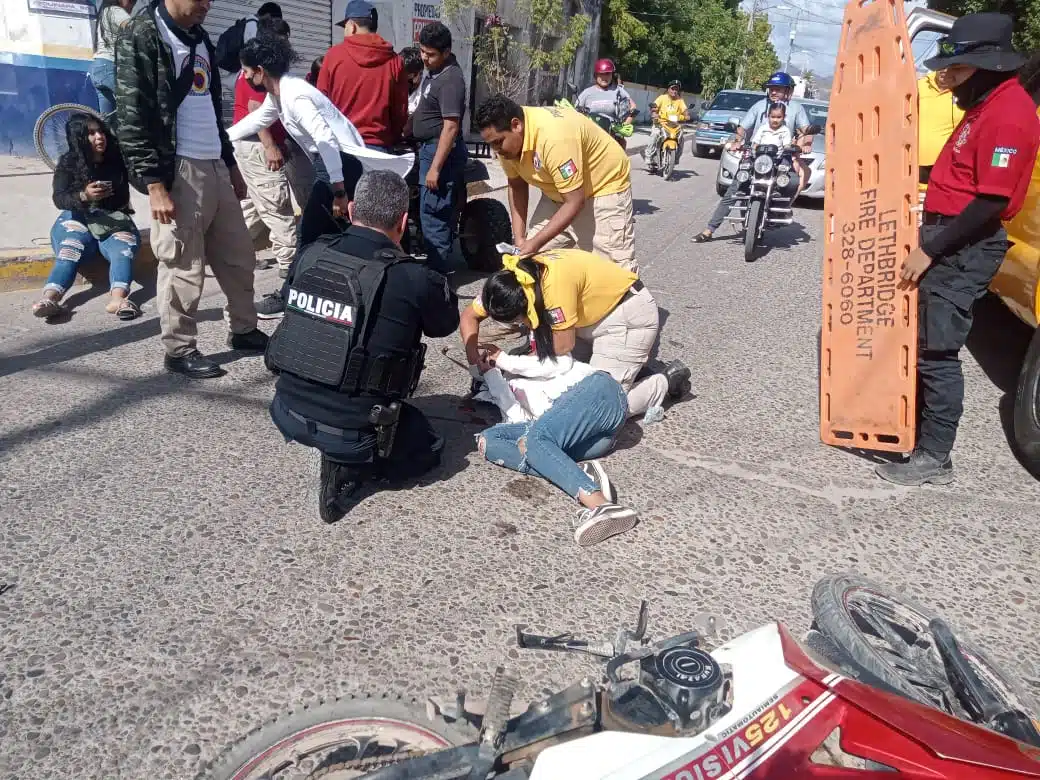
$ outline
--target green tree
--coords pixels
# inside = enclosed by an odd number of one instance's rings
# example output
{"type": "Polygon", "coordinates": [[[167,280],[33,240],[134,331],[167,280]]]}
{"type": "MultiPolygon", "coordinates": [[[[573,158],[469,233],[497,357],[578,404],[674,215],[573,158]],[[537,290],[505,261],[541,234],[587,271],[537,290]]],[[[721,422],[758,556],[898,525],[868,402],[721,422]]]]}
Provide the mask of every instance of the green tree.
{"type": "Polygon", "coordinates": [[[1032,51],[1040,49],[1040,0],[929,0],[928,4],[930,8],[955,16],[962,16],[969,13],[995,11],[1011,15],[1015,20],[1015,45],[1024,51],[1032,51]]]}
{"type": "Polygon", "coordinates": [[[761,81],[779,65],[769,38],[771,29],[766,17],[758,17],[749,36],[747,29],[747,15],[738,11],[734,0],[606,0],[601,29],[601,55],[613,58],[626,79],[661,86],[676,78],[683,82],[684,89],[710,96],[721,89],[734,86],[738,68],[747,53],[745,83],[751,83],[749,79],[761,81]]]}
{"type": "Polygon", "coordinates": [[[526,30],[507,24],[497,12],[497,0],[445,0],[444,9],[448,17],[457,19],[470,10],[475,10],[483,20],[482,28],[472,39],[474,63],[478,72],[492,94],[503,93],[523,103],[527,100],[539,74],[556,75],[573,60],[590,21],[586,14],[578,14],[566,18],[564,0],[517,0],[513,6],[513,18],[530,20],[526,30]]]}

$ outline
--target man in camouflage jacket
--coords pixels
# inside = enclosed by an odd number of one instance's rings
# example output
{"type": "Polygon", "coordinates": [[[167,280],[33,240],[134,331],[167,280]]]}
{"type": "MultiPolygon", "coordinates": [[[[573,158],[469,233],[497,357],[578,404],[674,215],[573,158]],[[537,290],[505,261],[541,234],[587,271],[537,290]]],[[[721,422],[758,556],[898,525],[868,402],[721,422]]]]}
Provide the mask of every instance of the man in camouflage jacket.
{"type": "Polygon", "coordinates": [[[257,329],[253,290],[255,255],[239,202],[247,191],[222,121],[221,88],[214,49],[202,26],[211,0],[158,0],[128,22],[118,39],[116,51],[117,134],[134,186],[148,195],[152,217],[151,246],[159,264],[157,302],[167,369],[194,378],[218,377],[224,370],[196,349],[196,312],[200,301],[208,262],[228,300],[226,309],[231,329],[228,346],[256,353],[265,349],[268,337],[257,329]]]}

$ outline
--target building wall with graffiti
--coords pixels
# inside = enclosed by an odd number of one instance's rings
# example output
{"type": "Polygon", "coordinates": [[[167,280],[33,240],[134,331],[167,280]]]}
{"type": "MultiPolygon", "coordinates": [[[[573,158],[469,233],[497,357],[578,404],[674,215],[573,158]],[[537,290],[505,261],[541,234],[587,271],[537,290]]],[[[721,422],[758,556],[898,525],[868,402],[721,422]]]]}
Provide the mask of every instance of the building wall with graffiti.
{"type": "Polygon", "coordinates": [[[0,5],[0,154],[30,156],[34,154],[32,132],[37,117],[50,106],[65,102],[75,102],[97,107],[97,96],[87,77],[93,54],[94,5],[92,0],[1,0],[0,5]]]}

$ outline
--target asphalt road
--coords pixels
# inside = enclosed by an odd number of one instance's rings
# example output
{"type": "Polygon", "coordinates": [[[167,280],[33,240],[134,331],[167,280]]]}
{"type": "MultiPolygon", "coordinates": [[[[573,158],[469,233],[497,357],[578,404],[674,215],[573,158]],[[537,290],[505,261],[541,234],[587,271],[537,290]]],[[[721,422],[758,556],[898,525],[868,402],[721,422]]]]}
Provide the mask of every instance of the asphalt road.
{"type": "MultiPolygon", "coordinates": [[[[266,416],[273,383],[258,357],[232,360],[227,377],[196,384],[163,373],[154,305],[134,324],[112,322],[97,298],[83,304],[69,323],[49,326],[30,317],[31,293],[0,295],[0,581],[11,585],[0,597],[0,778],[190,778],[229,744],[269,717],[343,693],[450,694],[458,685],[485,691],[495,666],[506,660],[523,674],[526,695],[574,681],[589,668],[578,659],[512,651],[513,622],[604,638],[632,618],[641,597],[651,599],[651,631],[656,637],[681,632],[707,612],[718,617],[724,637],[775,618],[804,630],[812,585],[823,574],[851,569],[903,589],[939,609],[1040,692],[1037,580],[1040,563],[1033,544],[1040,490],[1010,452],[1003,424],[1025,333],[997,306],[984,304],[966,361],[967,408],[955,457],[959,480],[947,489],[902,490],[876,480],[868,459],[818,443],[817,338],[820,317],[821,211],[800,208],[795,226],[772,235],[769,253],[747,265],[736,237],[698,246],[689,241],[714,206],[714,162],[685,157],[670,184],[634,172],[638,244],[643,277],[666,313],[661,357],[681,357],[692,368],[695,397],[675,406],[661,425],[630,428],[607,463],[623,496],[644,518],[636,531],[591,549],[579,549],[570,537],[571,503],[549,485],[482,463],[471,439],[484,423],[458,407],[469,378],[432,348],[417,403],[438,419],[450,442],[443,467],[418,487],[374,496],[336,526],[324,527],[315,512],[315,459],[302,447],[285,445],[266,416]]],[[[202,307],[201,348],[226,358],[219,289],[211,282],[202,307]]],[[[258,273],[258,292],[274,287],[274,273],[258,273]]]]}

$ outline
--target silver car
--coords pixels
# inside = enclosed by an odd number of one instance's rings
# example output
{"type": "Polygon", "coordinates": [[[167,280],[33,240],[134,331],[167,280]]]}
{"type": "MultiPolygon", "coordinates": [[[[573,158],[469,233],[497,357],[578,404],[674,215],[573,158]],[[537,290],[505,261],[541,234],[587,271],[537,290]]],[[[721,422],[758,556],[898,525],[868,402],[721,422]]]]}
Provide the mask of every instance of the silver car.
{"type": "MultiPolygon", "coordinates": [[[[824,198],[825,154],[825,134],[821,133],[815,136],[811,154],[801,156],[801,161],[809,167],[809,183],[800,196],[804,198],[819,199],[824,198]]],[[[729,151],[721,152],[716,185],[719,196],[724,195],[732,182],[739,164],[739,155],[729,151]]],[[[795,100],[791,103],[803,105],[809,117],[810,124],[826,126],[828,104],[822,101],[804,100],[795,100]]]]}

